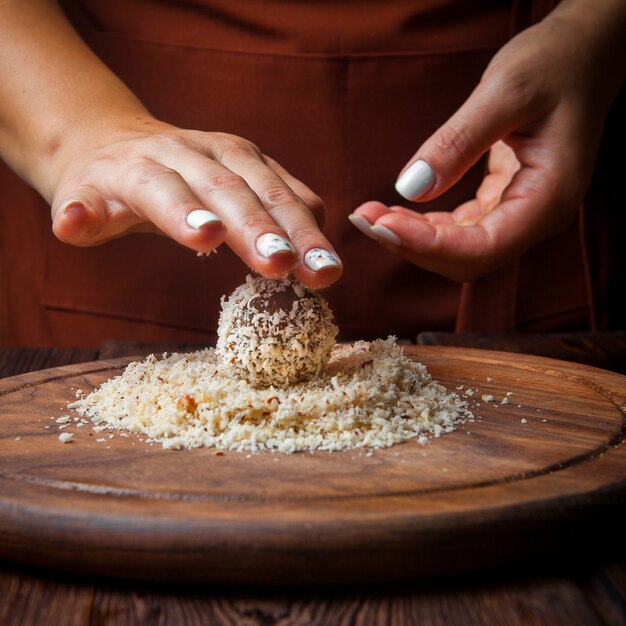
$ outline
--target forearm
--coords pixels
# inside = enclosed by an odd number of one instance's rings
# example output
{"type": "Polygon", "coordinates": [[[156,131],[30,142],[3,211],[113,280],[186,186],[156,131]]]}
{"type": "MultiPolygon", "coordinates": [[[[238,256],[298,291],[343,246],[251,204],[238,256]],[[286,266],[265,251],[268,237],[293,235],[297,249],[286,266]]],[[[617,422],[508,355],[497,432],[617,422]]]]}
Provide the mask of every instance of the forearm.
{"type": "Polygon", "coordinates": [[[96,57],[75,32],[54,0],[10,0],[0,3],[0,137],[0,155],[11,167],[49,200],[52,196],[56,174],[66,153],[99,136],[137,127],[149,114],[127,87],[96,57]]]}

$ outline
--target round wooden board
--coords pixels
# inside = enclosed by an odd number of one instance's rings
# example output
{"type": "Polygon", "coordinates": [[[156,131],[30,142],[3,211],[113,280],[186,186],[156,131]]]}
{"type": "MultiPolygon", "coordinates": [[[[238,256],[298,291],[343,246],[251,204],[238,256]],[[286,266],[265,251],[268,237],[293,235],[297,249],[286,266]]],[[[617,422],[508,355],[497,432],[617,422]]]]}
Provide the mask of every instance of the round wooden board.
{"type": "Polygon", "coordinates": [[[434,377],[451,390],[461,385],[476,390],[469,403],[479,419],[422,446],[413,440],[369,455],[364,451],[288,455],[265,453],[254,455],[205,449],[174,451],[147,444],[134,435],[95,442],[104,435],[86,427],[69,429],[75,437],[69,445],[58,442],[59,426],[52,418],[65,414],[77,388],[87,391],[122,371],[130,359],[79,364],[14,377],[0,381],[0,557],[78,572],[142,578],[223,582],[353,582],[441,574],[500,564],[584,537],[596,521],[622,512],[626,490],[626,458],[625,435],[626,377],[598,369],[542,358],[476,350],[434,347],[406,347],[406,353],[426,364],[434,377]],[[493,394],[495,403],[481,401],[481,394],[493,394]],[[509,397],[509,405],[498,404],[503,397],[509,397]]]}

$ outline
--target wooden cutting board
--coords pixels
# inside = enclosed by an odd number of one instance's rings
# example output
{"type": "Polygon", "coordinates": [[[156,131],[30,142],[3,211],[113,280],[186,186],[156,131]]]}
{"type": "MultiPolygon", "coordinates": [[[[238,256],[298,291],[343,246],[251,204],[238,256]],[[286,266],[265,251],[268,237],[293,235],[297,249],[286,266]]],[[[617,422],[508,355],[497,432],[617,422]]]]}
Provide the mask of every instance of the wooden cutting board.
{"type": "Polygon", "coordinates": [[[363,451],[288,455],[265,453],[255,455],[202,449],[175,451],[148,444],[133,436],[95,441],[104,436],[88,427],[68,429],[75,433],[71,444],[59,443],[59,426],[50,418],[64,415],[77,387],[86,391],[121,372],[130,359],[82,363],[0,380],[0,557],[77,572],[156,579],[259,583],[353,582],[435,575],[506,564],[521,557],[550,554],[558,547],[574,548],[582,538],[588,544],[599,527],[609,534],[622,523],[626,498],[626,377],[590,367],[536,357],[458,348],[406,347],[412,357],[426,364],[436,379],[451,389],[462,385],[475,391],[469,402],[479,420],[421,446],[414,440],[368,455],[363,451]],[[483,394],[494,395],[495,403],[481,401],[483,394]]]}

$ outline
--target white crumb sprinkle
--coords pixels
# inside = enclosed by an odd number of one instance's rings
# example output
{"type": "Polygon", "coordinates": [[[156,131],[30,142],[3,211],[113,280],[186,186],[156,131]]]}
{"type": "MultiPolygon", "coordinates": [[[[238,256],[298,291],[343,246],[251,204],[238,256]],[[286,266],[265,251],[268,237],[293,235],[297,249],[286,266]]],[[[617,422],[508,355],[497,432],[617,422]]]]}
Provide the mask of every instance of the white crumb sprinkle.
{"type": "Polygon", "coordinates": [[[96,443],[101,443],[106,442],[106,438],[97,438],[96,441],[96,443]]]}
{"type": "Polygon", "coordinates": [[[17,436],[19,437],[15,437],[15,441],[20,441],[21,439],[21,437],[17,436]]]}
{"type": "Polygon", "coordinates": [[[52,427],[49,425],[44,425],[45,430],[46,429],[50,429],[52,427]]]}
{"type": "Polygon", "coordinates": [[[528,423],[528,420],[526,418],[522,418],[521,421],[522,424],[524,424],[528,423]]]}
{"type": "Polygon", "coordinates": [[[464,385],[463,384],[454,388],[457,390],[459,390],[459,391],[464,389],[464,385]]]}
{"type": "Polygon", "coordinates": [[[468,388],[465,395],[471,397],[474,395],[474,391],[470,388],[468,388]]]}
{"type": "Polygon", "coordinates": [[[548,421],[548,420],[544,418],[543,420],[542,418],[542,422],[544,423],[547,423],[548,421]]]}
{"type": "Polygon", "coordinates": [[[508,391],[506,394],[506,396],[510,396],[514,394],[513,393],[512,391],[508,391]]]}
{"type": "Polygon", "coordinates": [[[488,376],[486,378],[487,382],[492,383],[494,379],[492,377],[488,376]]]}
{"type": "Polygon", "coordinates": [[[494,396],[490,394],[485,394],[481,396],[481,400],[485,402],[489,403],[494,401],[494,396]]]}
{"type": "Polygon", "coordinates": [[[510,403],[508,397],[503,397],[500,403],[501,404],[505,405],[510,403]]]}
{"type": "Polygon", "coordinates": [[[61,443],[69,443],[73,438],[73,434],[71,433],[61,433],[58,438],[61,443]]]}
{"type": "Polygon", "coordinates": [[[454,431],[456,420],[473,419],[466,403],[432,379],[425,366],[406,357],[394,337],[388,339],[335,346],[328,365],[318,378],[286,388],[255,388],[250,382],[224,375],[222,362],[214,350],[208,349],[189,354],[173,354],[160,360],[153,354],[143,361],[131,363],[121,375],[107,382],[77,403],[76,412],[93,420],[95,432],[111,428],[145,435],[150,443],[159,443],[167,449],[206,447],[251,452],[270,450],[286,453],[308,450],[336,451],[351,448],[384,448],[413,438],[426,445],[430,432],[436,437],[454,431]]]}

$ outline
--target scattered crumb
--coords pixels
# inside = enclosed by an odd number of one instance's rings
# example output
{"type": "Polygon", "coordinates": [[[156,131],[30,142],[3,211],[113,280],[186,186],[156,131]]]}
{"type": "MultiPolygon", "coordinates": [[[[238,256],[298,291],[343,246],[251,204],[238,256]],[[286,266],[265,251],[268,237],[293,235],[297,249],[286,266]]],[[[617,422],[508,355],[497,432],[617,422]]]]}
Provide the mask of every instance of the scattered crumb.
{"type": "Polygon", "coordinates": [[[106,441],[106,438],[97,438],[96,441],[97,443],[101,443],[106,441]]]}
{"type": "Polygon", "coordinates": [[[548,420],[544,418],[543,420],[542,418],[542,422],[544,423],[547,423],[548,421],[548,420]]]}
{"type": "Polygon", "coordinates": [[[485,402],[489,403],[494,401],[494,396],[490,394],[485,394],[481,396],[481,400],[485,402]]]}
{"type": "Polygon", "coordinates": [[[509,404],[509,400],[508,397],[504,397],[501,401],[500,404],[507,405],[505,404],[509,404]]]}
{"type": "Polygon", "coordinates": [[[464,385],[463,384],[454,388],[457,390],[459,390],[459,391],[464,389],[464,385]]]}
{"type": "Polygon", "coordinates": [[[390,339],[335,346],[331,361],[319,378],[286,388],[256,388],[246,381],[223,375],[222,362],[214,350],[208,349],[189,354],[173,354],[162,360],[152,355],[143,361],[130,364],[123,374],[107,382],[77,403],[75,407],[79,415],[92,417],[94,433],[113,428],[146,435],[149,444],[161,444],[166,448],[210,447],[250,452],[266,449],[287,453],[305,450],[341,450],[354,447],[383,448],[414,438],[422,445],[429,443],[428,432],[437,437],[455,430],[455,423],[473,419],[466,402],[433,380],[425,367],[403,355],[401,345],[390,339]],[[181,403],[180,398],[186,396],[194,400],[181,403]]]}
{"type": "Polygon", "coordinates": [[[528,423],[528,420],[526,418],[522,418],[521,421],[522,424],[524,424],[528,423]]]}
{"type": "Polygon", "coordinates": [[[44,425],[45,430],[46,429],[50,429],[52,427],[49,425],[44,425]]]}
{"type": "Polygon", "coordinates": [[[514,394],[513,393],[512,391],[508,391],[506,394],[506,396],[510,396],[514,394]]]}
{"type": "Polygon", "coordinates": [[[465,395],[471,397],[474,395],[474,391],[471,388],[467,389],[467,390],[465,395]]]}
{"type": "Polygon", "coordinates": [[[66,415],[59,417],[54,421],[59,424],[67,424],[70,420],[71,419],[69,415],[66,415]]]}
{"type": "Polygon", "coordinates": [[[492,377],[488,376],[486,378],[487,382],[492,383],[494,379],[492,377]]]}
{"type": "Polygon", "coordinates": [[[61,433],[58,438],[61,443],[69,443],[73,438],[73,434],[71,433],[61,433]]]}
{"type": "Polygon", "coordinates": [[[15,441],[20,441],[21,439],[21,437],[17,436],[19,437],[15,437],[15,441]]]}

